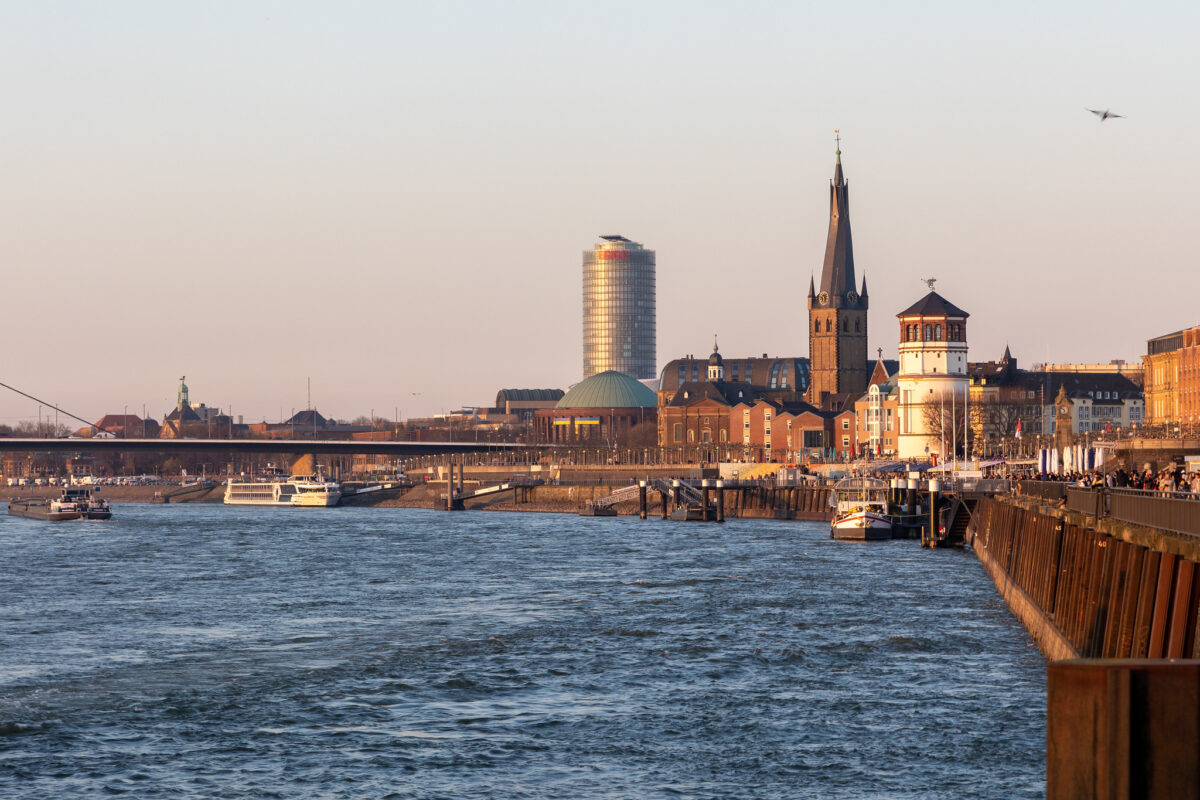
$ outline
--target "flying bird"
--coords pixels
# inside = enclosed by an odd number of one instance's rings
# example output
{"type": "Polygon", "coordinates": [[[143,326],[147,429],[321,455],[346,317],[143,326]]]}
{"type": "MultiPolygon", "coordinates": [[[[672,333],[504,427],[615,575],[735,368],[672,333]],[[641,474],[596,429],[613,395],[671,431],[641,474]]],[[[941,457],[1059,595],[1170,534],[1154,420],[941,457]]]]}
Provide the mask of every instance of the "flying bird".
{"type": "Polygon", "coordinates": [[[1101,122],[1102,122],[1110,118],[1126,118],[1122,115],[1113,113],[1108,109],[1101,111],[1088,108],[1088,111],[1098,116],[1101,122]]]}

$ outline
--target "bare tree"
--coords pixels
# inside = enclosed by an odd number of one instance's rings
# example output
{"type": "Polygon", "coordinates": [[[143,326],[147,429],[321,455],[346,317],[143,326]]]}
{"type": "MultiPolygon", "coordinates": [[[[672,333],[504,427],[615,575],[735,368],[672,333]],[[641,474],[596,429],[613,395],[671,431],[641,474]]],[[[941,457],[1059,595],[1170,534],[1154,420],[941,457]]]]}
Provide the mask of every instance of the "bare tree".
{"type": "Polygon", "coordinates": [[[974,438],[973,443],[977,444],[980,450],[986,452],[991,451],[1007,442],[1011,444],[1011,440],[1015,435],[1018,421],[1029,416],[1028,409],[1024,404],[1004,399],[994,394],[989,394],[975,400],[970,404],[968,417],[974,438]]]}
{"type": "Polygon", "coordinates": [[[920,413],[927,436],[944,441],[948,451],[943,457],[949,456],[956,443],[960,454],[964,456],[971,452],[974,439],[970,418],[969,404],[964,403],[964,399],[961,395],[953,399],[947,395],[933,395],[932,399],[923,404],[920,413]]]}
{"type": "Polygon", "coordinates": [[[14,437],[22,438],[61,438],[69,435],[71,429],[65,425],[57,424],[49,420],[44,420],[39,422],[25,421],[18,424],[13,430],[14,437]]]}

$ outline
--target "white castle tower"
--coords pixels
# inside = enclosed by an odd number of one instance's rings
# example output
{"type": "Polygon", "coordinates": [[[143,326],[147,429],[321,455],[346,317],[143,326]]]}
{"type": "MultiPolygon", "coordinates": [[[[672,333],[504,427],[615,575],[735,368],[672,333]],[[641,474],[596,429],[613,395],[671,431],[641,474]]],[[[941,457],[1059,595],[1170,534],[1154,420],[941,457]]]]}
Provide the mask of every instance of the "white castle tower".
{"type": "Polygon", "coordinates": [[[967,402],[969,382],[967,356],[966,320],[969,315],[932,290],[917,303],[897,315],[900,322],[899,369],[896,380],[899,397],[898,457],[921,459],[937,454],[942,459],[951,457],[952,431],[956,431],[959,443],[966,441],[967,402]]]}

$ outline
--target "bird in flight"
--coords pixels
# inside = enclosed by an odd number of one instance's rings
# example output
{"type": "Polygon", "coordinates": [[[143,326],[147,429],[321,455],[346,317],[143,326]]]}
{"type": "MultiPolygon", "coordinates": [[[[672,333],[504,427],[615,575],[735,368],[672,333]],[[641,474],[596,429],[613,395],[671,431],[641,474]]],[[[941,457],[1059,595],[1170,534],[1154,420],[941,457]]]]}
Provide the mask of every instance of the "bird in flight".
{"type": "Polygon", "coordinates": [[[1088,108],[1088,111],[1098,116],[1101,122],[1102,122],[1110,118],[1126,118],[1122,115],[1112,113],[1108,108],[1102,111],[1088,108]]]}

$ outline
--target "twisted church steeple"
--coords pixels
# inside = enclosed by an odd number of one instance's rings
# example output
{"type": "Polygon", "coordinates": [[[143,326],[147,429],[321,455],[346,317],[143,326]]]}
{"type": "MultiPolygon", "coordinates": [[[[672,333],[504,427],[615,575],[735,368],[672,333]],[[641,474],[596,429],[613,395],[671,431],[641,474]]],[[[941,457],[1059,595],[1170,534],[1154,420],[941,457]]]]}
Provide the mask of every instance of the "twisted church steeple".
{"type": "Polygon", "coordinates": [[[835,170],[830,185],[830,209],[829,226],[820,282],[815,285],[811,279],[808,298],[810,369],[809,402],[820,406],[827,395],[855,395],[866,391],[869,368],[867,352],[867,311],[866,282],[864,277],[861,294],[857,292],[847,186],[842,165],[839,134],[836,140],[835,170]]]}

